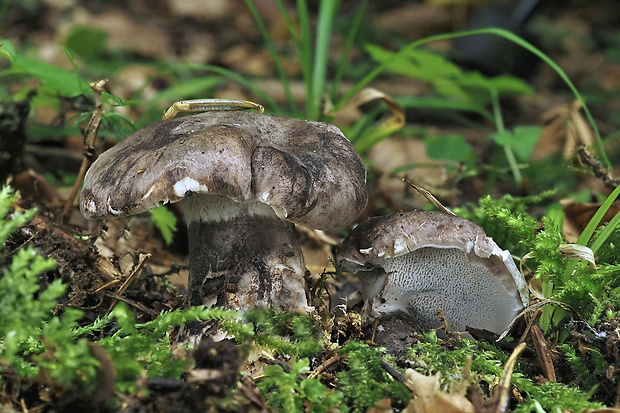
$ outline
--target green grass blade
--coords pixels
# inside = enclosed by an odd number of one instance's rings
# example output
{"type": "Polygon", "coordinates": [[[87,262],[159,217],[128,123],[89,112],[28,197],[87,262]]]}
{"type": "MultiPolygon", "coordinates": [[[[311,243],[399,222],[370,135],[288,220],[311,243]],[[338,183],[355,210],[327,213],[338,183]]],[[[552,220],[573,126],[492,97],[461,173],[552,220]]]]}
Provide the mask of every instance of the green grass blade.
{"type": "Polygon", "coordinates": [[[352,88],[346,92],[334,106],[334,112],[341,108],[357,93],[388,68],[392,62],[408,52],[422,45],[436,41],[483,34],[500,36],[526,49],[538,57],[550,66],[567,85],[582,105],[586,117],[596,136],[597,140],[595,144],[599,153],[607,167],[612,167],[604,148],[600,133],[584,99],[563,69],[544,53],[533,45],[512,33],[506,30],[498,28],[486,28],[482,29],[435,35],[424,38],[411,43],[404,47],[394,54],[392,58],[384,62],[375,68],[370,72],[352,88]]]}
{"type": "Polygon", "coordinates": [[[306,95],[305,99],[306,109],[306,114],[308,114],[308,109],[313,101],[312,92],[312,40],[311,23],[307,1],[305,0],[297,0],[297,10],[300,28],[300,34],[299,45],[297,48],[297,54],[300,61],[305,87],[306,95]]]}
{"type": "Polygon", "coordinates": [[[587,245],[587,244],[591,238],[604,216],[620,194],[620,186],[615,188],[609,196],[605,200],[588,223],[586,227],[582,232],[578,238],[576,243],[580,245],[587,245]]]}
{"type": "Polygon", "coordinates": [[[276,114],[284,114],[284,111],[278,104],[269,94],[254,83],[243,76],[231,70],[214,65],[204,64],[182,63],[183,64],[173,65],[171,69],[185,69],[206,71],[216,73],[237,83],[245,87],[258,96],[263,101],[259,102],[276,114]]]}
{"type": "Polygon", "coordinates": [[[271,56],[277,73],[283,86],[285,95],[290,109],[293,115],[299,113],[290,88],[290,83],[282,65],[279,55],[260,14],[251,0],[244,0],[255,21],[267,48],[267,49],[271,56]]]}
{"type": "MultiPolygon", "coordinates": [[[[499,99],[498,93],[494,89],[491,94],[491,99],[494,116],[496,127],[497,133],[503,134],[505,130],[499,99]]],[[[520,171],[514,154],[510,145],[504,143],[503,148],[511,170],[516,184],[520,185],[523,179],[520,171]]]]}
{"type": "Polygon", "coordinates": [[[337,0],[322,0],[320,4],[316,33],[316,40],[314,60],[314,65],[312,75],[311,94],[312,100],[307,110],[309,119],[317,119],[320,117],[321,101],[326,88],[326,81],[332,28],[334,17],[341,1],[337,0]]]}
{"type": "MultiPolygon", "coordinates": [[[[611,206],[613,204],[620,194],[620,186],[617,186],[601,205],[590,220],[576,242],[577,244],[586,246],[594,233],[596,229],[611,206]]],[[[608,225],[592,246],[593,252],[596,252],[609,236],[613,230],[618,224],[620,214],[617,214],[608,225]],[[609,233],[605,232],[609,229],[609,233]]],[[[562,276],[565,281],[573,272],[577,261],[573,261],[568,264],[562,276]]]]}
{"type": "Polygon", "coordinates": [[[330,96],[333,100],[337,94],[341,79],[347,66],[347,62],[354,43],[355,38],[362,21],[364,13],[367,8],[368,0],[362,0],[358,6],[353,19],[351,28],[349,32],[339,60],[334,78],[332,82],[332,88],[331,86],[330,96]]]}
{"type": "Polygon", "coordinates": [[[311,72],[310,18],[306,2],[303,0],[297,0],[297,13],[300,29],[295,25],[287,8],[283,0],[276,0],[276,3],[284,20],[295,48],[295,52],[298,57],[303,76],[306,81],[306,89],[309,89],[310,76],[311,72]]]}
{"type": "Polygon", "coordinates": [[[601,232],[593,243],[592,242],[591,248],[594,254],[596,254],[598,250],[605,242],[613,232],[617,229],[620,224],[620,214],[616,214],[609,222],[601,232]]]}
{"type": "MultiPolygon", "coordinates": [[[[395,98],[396,102],[405,108],[413,108],[426,109],[444,112],[472,112],[480,115],[490,122],[494,122],[494,117],[484,106],[477,104],[477,102],[458,100],[449,97],[433,96],[399,96],[395,98]]],[[[480,125],[473,122],[465,124],[473,128],[480,128],[480,125]]]]}

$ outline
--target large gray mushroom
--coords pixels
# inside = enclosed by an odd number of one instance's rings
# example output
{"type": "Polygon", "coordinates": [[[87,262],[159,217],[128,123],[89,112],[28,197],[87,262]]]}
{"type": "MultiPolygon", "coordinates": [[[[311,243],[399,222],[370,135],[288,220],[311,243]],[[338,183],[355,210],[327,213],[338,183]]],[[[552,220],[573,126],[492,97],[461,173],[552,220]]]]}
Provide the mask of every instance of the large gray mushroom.
{"type": "Polygon", "coordinates": [[[334,125],[246,112],[206,112],[152,124],[136,132],[101,155],[86,173],[79,207],[87,218],[114,219],[142,212],[168,202],[182,201],[189,234],[189,304],[194,305],[215,305],[242,310],[258,306],[271,306],[286,310],[309,311],[304,278],[306,270],[293,222],[317,229],[332,229],[347,226],[363,211],[367,200],[364,165],[351,144],[334,125]]]}
{"type": "Polygon", "coordinates": [[[443,310],[450,329],[463,332],[468,327],[485,329],[498,334],[505,330],[513,318],[529,303],[528,289],[509,252],[500,249],[481,227],[466,219],[439,212],[428,211],[398,213],[367,219],[354,229],[343,242],[337,254],[339,266],[359,277],[365,302],[364,311],[367,318],[378,319],[388,316],[396,316],[406,320],[414,327],[423,330],[428,330],[438,327],[441,322],[436,316],[439,309],[443,310]]]}

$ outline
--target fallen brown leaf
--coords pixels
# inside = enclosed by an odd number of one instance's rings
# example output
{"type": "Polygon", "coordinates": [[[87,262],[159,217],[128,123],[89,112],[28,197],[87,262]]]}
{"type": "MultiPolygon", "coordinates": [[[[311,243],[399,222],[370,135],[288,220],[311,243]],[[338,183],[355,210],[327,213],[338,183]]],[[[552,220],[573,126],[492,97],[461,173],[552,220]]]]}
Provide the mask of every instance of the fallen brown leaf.
{"type": "Polygon", "coordinates": [[[440,390],[440,378],[439,373],[432,376],[426,376],[417,372],[412,369],[407,369],[406,374],[408,387],[413,391],[416,396],[403,411],[406,413],[466,413],[475,411],[472,403],[464,396],[456,394],[451,394],[440,390]]]}

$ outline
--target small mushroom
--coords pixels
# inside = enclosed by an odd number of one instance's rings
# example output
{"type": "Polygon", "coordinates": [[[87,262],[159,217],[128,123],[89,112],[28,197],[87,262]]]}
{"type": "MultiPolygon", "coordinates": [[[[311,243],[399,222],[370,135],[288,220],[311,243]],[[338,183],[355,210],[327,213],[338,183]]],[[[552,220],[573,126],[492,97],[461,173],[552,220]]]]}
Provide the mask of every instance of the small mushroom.
{"type": "Polygon", "coordinates": [[[101,155],[92,165],[85,177],[80,204],[81,211],[89,219],[114,219],[142,212],[168,202],[182,201],[189,234],[189,263],[188,302],[192,305],[216,305],[244,311],[255,306],[270,306],[286,310],[310,311],[306,294],[304,261],[293,223],[298,223],[315,229],[333,229],[350,225],[366,206],[365,166],[352,145],[334,125],[247,112],[206,112],[155,123],[137,131],[101,155]]]}
{"type": "Polygon", "coordinates": [[[438,309],[443,309],[450,330],[465,331],[467,326],[486,330],[499,334],[506,329],[515,316],[528,304],[528,289],[523,277],[516,267],[509,252],[500,249],[481,227],[466,219],[434,211],[416,211],[399,213],[367,219],[354,229],[343,242],[337,254],[337,265],[359,277],[365,302],[363,312],[367,318],[374,319],[390,316],[405,319],[414,327],[424,331],[437,328],[441,323],[437,316],[438,309]]]}

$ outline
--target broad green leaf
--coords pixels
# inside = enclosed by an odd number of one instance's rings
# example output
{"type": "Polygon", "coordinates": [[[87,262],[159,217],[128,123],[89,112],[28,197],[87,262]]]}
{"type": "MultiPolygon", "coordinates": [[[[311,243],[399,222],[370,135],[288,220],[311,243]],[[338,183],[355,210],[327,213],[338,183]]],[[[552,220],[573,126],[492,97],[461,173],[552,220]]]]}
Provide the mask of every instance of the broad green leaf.
{"type": "Polygon", "coordinates": [[[542,127],[538,126],[517,126],[514,130],[515,143],[513,149],[517,157],[524,161],[529,159],[541,137],[542,131],[542,127]]]}
{"type": "Polygon", "coordinates": [[[478,72],[469,72],[467,73],[463,73],[458,79],[459,84],[466,88],[481,89],[487,91],[495,91],[500,95],[525,95],[534,93],[534,89],[524,81],[518,78],[508,75],[504,75],[493,77],[487,77],[478,72]]]}
{"type": "MultiPolygon", "coordinates": [[[[388,64],[387,70],[414,78],[426,81],[431,82],[435,79],[445,77],[455,77],[461,75],[461,70],[454,64],[438,54],[424,50],[419,50],[413,49],[400,54],[388,64]]],[[[371,58],[380,64],[387,62],[395,56],[394,52],[382,48],[376,45],[366,45],[365,47],[371,58]]]]}
{"type": "Polygon", "coordinates": [[[62,95],[68,97],[75,97],[89,90],[87,82],[81,79],[78,74],[73,71],[62,68],[40,60],[18,55],[13,55],[14,65],[19,68],[22,72],[27,73],[38,79],[46,85],[50,87],[62,95]]]}
{"type": "Polygon", "coordinates": [[[541,137],[542,128],[538,126],[518,126],[512,131],[497,132],[490,135],[492,140],[499,145],[504,146],[509,146],[520,160],[525,161],[529,160],[534,149],[541,137]]]}
{"type": "Polygon", "coordinates": [[[463,136],[457,135],[447,135],[443,136],[428,137],[424,140],[426,147],[427,156],[433,159],[440,160],[447,160],[457,162],[473,162],[476,156],[474,151],[470,144],[465,140],[463,136]]]}
{"type": "Polygon", "coordinates": [[[107,42],[107,34],[102,30],[79,26],[72,29],[70,33],[65,40],[65,46],[75,52],[78,56],[90,59],[100,56],[104,50],[107,42]]]}
{"type": "Polygon", "coordinates": [[[513,141],[513,134],[510,130],[506,130],[502,132],[496,132],[489,135],[492,140],[497,144],[501,146],[509,145],[510,146],[513,141]]]}
{"type": "Polygon", "coordinates": [[[504,94],[521,95],[529,95],[535,93],[535,89],[524,81],[516,77],[507,75],[500,75],[489,79],[490,83],[497,91],[500,95],[504,94]]]}
{"type": "Polygon", "coordinates": [[[13,61],[13,56],[16,54],[14,46],[10,40],[5,38],[0,40],[0,56],[4,56],[5,57],[11,61],[13,61]]]}

